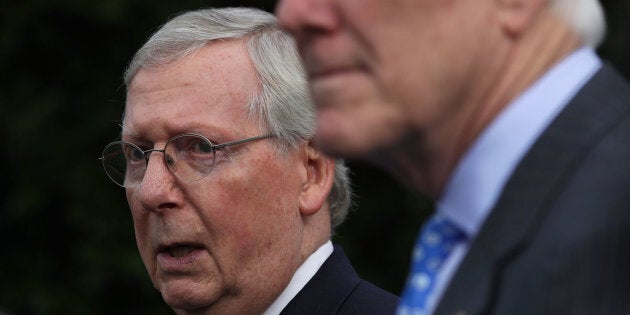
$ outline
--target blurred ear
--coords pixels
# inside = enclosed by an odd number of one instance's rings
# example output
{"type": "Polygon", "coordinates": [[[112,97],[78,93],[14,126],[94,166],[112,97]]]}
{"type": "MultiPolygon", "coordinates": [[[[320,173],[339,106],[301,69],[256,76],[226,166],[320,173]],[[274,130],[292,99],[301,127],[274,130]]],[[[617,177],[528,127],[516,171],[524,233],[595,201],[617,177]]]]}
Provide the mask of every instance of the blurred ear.
{"type": "Polygon", "coordinates": [[[499,8],[499,19],[504,31],[512,38],[517,38],[522,36],[540,14],[544,10],[549,6],[549,0],[496,0],[499,8]]]}
{"type": "Polygon", "coordinates": [[[306,181],[303,183],[299,199],[300,211],[303,216],[309,216],[314,214],[320,210],[326,202],[332,186],[334,178],[335,163],[333,159],[329,158],[314,147],[312,141],[305,146],[305,157],[304,164],[306,168],[306,181]]]}

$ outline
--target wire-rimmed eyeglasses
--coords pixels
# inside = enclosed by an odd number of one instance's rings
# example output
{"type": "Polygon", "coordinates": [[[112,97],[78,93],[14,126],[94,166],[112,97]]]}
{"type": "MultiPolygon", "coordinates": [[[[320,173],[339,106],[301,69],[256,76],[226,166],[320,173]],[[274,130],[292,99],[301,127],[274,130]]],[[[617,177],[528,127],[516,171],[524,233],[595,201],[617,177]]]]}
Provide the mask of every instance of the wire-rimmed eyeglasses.
{"type": "Polygon", "coordinates": [[[119,141],[109,143],[105,148],[100,159],[107,175],[114,183],[122,187],[135,187],[143,180],[151,153],[156,152],[161,152],[165,163],[169,170],[179,179],[185,182],[192,182],[206,177],[213,169],[215,162],[215,152],[227,147],[272,137],[271,134],[253,137],[227,142],[220,144],[215,144],[202,135],[191,133],[185,133],[171,138],[165,145],[164,149],[150,149],[144,150],[131,142],[119,141]]]}

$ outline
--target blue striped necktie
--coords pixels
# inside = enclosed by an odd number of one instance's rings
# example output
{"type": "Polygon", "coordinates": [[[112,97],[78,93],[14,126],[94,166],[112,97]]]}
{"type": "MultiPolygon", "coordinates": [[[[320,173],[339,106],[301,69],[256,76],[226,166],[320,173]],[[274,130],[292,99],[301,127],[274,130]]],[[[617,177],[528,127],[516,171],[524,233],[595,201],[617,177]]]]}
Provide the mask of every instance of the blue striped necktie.
{"type": "Polygon", "coordinates": [[[425,225],[418,238],[412,255],[411,268],[398,310],[397,315],[428,315],[427,304],[427,298],[434,287],[436,276],[440,269],[443,263],[447,258],[457,243],[463,241],[466,237],[463,231],[454,224],[439,214],[434,214],[425,225]]]}

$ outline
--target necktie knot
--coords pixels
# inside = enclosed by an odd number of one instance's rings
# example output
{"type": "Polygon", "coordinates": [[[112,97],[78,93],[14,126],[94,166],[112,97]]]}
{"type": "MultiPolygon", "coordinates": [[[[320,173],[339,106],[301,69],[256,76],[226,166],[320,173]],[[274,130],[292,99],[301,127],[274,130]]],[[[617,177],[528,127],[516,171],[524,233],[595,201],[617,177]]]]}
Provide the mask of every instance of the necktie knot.
{"type": "Polygon", "coordinates": [[[412,256],[412,265],[410,274],[402,296],[401,304],[398,310],[398,315],[413,314],[427,314],[427,298],[434,286],[437,274],[445,261],[455,246],[466,238],[465,233],[453,223],[446,218],[436,213],[424,226],[414,248],[412,256]]]}

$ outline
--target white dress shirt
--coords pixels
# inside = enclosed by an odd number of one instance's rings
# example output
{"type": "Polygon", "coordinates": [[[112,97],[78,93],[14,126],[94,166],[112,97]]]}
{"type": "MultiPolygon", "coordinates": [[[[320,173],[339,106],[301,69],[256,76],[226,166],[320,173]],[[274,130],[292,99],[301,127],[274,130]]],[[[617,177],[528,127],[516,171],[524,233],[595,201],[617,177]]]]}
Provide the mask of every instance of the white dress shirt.
{"type": "Polygon", "coordinates": [[[272,304],[262,315],[275,315],[279,314],[310,280],[317,272],[332,253],[334,249],[331,241],[329,240],[307,258],[301,266],[297,269],[289,283],[285,289],[272,304]]]}
{"type": "Polygon", "coordinates": [[[496,202],[513,171],[524,156],[537,139],[580,89],[595,73],[601,66],[601,61],[592,49],[584,47],[574,52],[552,68],[527,90],[508,105],[480,135],[460,161],[448,181],[443,194],[437,204],[437,211],[462,228],[468,236],[467,241],[457,246],[443,265],[437,276],[435,286],[427,300],[427,307],[429,315],[433,312],[445,289],[468,250],[470,243],[475,237],[496,202]]]}

